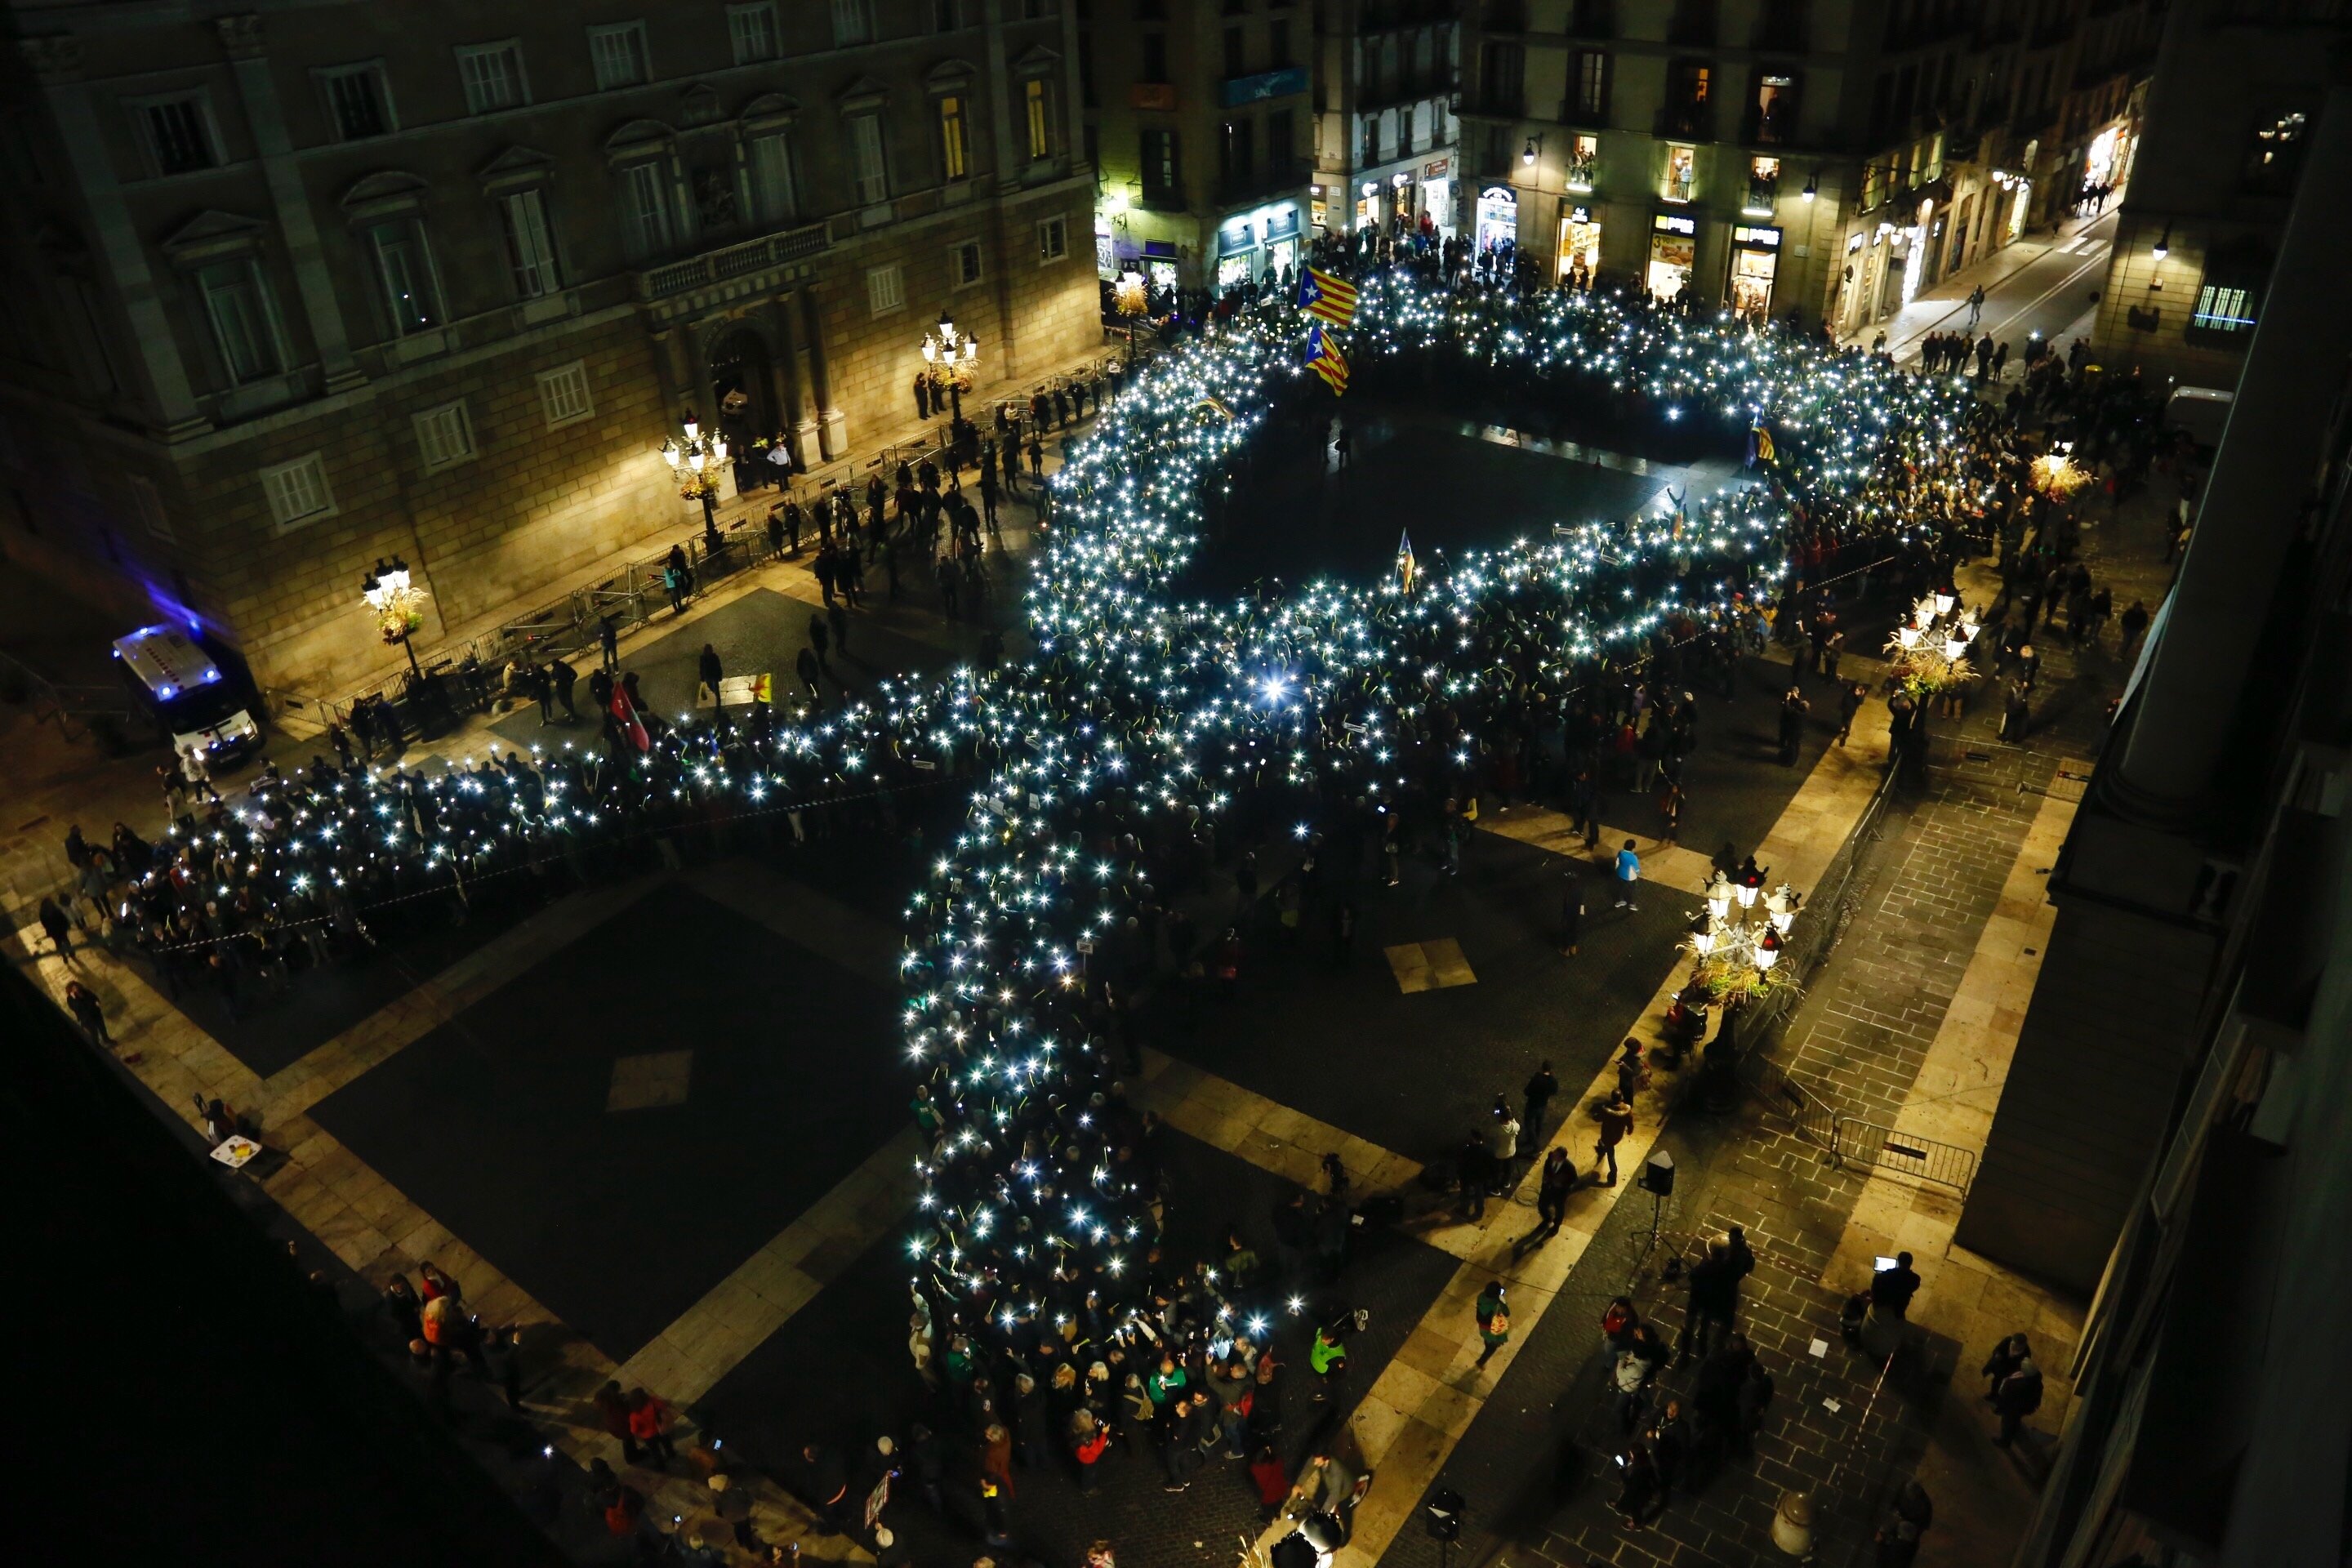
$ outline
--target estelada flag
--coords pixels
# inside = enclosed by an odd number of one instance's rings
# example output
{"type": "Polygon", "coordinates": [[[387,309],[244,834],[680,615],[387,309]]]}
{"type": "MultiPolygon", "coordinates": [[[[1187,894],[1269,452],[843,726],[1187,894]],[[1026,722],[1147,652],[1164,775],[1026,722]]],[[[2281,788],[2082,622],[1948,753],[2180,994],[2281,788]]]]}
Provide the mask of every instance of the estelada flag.
{"type": "Polygon", "coordinates": [[[1353,284],[1308,266],[1301,281],[1300,307],[1307,314],[1318,317],[1341,328],[1351,327],[1357,301],[1357,291],[1353,284]]]}
{"type": "Polygon", "coordinates": [[[1310,326],[1307,367],[1322,377],[1337,395],[1344,395],[1349,380],[1349,366],[1335,340],[1319,321],[1310,326]]]}
{"type": "Polygon", "coordinates": [[[1402,591],[1409,594],[1412,591],[1417,574],[1417,563],[1409,537],[1409,531],[1402,531],[1397,565],[1402,591]]]}
{"type": "Polygon", "coordinates": [[[1775,460],[1776,451],[1771,437],[1759,420],[1751,426],[1748,442],[1748,465],[1752,466],[1759,461],[1769,465],[1775,460]]]}

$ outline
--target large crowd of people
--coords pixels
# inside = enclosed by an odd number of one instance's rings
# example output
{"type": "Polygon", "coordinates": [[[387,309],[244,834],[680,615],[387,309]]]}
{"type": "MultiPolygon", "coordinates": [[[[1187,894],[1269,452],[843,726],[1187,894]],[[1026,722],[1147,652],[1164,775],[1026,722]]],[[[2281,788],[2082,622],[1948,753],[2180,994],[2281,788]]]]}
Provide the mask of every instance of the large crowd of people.
{"type": "MultiPolygon", "coordinates": [[[[1264,942],[1321,930],[1345,962],[1359,889],[1421,846],[1454,859],[1478,795],[1560,801],[1597,824],[1608,788],[1674,791],[1697,732],[1697,700],[1769,635],[1836,682],[1842,606],[1866,576],[1912,594],[1947,586],[1961,553],[2000,553],[2026,615],[2076,602],[2071,503],[2037,489],[2031,459],[2061,439],[2126,493],[2164,456],[2149,397],[2129,380],[2043,368],[1998,405],[1955,375],[1920,375],[1792,331],[1593,291],[1531,289],[1450,249],[1410,244],[1322,258],[1355,275],[1360,300],[1350,349],[1369,378],[1551,407],[1644,440],[1684,422],[1750,433],[1750,480],[1720,495],[1559,530],[1550,542],[1402,565],[1395,580],[1188,604],[1172,596],[1212,509],[1246,467],[1248,446],[1328,416],[1328,394],[1299,369],[1300,321],[1278,296],[1220,306],[1191,344],[1140,372],[1052,479],[1055,527],[1034,559],[1024,612],[1035,651],[1016,665],[885,685],[870,698],[823,689],[672,725],[607,670],[591,686],[604,745],[486,756],[437,775],[325,755],[225,798],[205,782],[161,832],[68,843],[98,939],[143,953],[173,992],[209,985],[234,1012],[302,968],[366,948],[404,919],[459,917],[483,895],[835,831],[907,833],[918,795],[953,778],[969,793],[908,911],[905,1053],[915,1064],[924,1191],[912,1251],[916,1363],[973,1442],[1042,1430],[1085,1478],[1103,1433],[1146,1427],[1176,1490],[1217,1440],[1249,1459],[1264,1436],[1240,1404],[1248,1389],[1279,1409],[1276,1332],[1305,1312],[1312,1372],[1344,1364],[1345,1325],[1291,1285],[1328,1259],[1316,1215],[1275,1220],[1286,1267],[1261,1270],[1241,1235],[1216,1258],[1169,1258],[1154,1126],[1123,1095],[1144,1040],[1199,1015],[1264,942]]],[[[960,480],[898,474],[898,531],[971,533],[960,480]]],[[[837,556],[889,535],[880,478],[864,497],[830,497],[812,531],[837,556]]],[[[975,431],[1002,479],[1015,487],[1014,443],[975,431]]]]}

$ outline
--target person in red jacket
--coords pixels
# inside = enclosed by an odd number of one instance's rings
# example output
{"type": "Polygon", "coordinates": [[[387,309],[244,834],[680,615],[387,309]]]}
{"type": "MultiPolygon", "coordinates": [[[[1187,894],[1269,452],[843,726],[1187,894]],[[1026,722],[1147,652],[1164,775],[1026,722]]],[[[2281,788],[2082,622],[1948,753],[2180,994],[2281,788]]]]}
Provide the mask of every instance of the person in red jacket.
{"type": "Polygon", "coordinates": [[[1260,1498],[1263,1521],[1271,1522],[1289,1495],[1290,1484],[1281,1460],[1272,1445],[1261,1445],[1251,1460],[1248,1468],[1250,1479],[1260,1498]]]}
{"type": "Polygon", "coordinates": [[[670,1412],[666,1404],[641,1387],[630,1391],[627,1397],[629,1432],[656,1462],[666,1466],[676,1458],[675,1446],[667,1434],[670,1412]]]}

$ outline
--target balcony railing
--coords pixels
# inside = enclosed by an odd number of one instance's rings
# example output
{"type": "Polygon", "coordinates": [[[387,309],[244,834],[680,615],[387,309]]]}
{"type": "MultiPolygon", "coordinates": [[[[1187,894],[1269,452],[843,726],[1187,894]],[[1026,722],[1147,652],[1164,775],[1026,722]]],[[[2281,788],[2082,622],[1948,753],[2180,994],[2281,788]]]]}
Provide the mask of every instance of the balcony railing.
{"type": "Polygon", "coordinates": [[[768,270],[825,250],[829,244],[827,225],[820,222],[643,270],[636,275],[636,295],[642,300],[657,300],[768,270]]]}

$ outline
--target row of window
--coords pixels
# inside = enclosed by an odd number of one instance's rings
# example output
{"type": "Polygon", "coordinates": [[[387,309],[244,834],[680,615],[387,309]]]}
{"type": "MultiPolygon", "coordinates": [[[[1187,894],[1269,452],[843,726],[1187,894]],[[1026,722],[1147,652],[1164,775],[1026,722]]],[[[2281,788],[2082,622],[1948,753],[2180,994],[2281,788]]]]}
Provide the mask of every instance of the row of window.
{"type": "MultiPolygon", "coordinates": [[[[893,262],[867,269],[865,277],[870,314],[878,317],[904,309],[908,300],[903,264],[893,262]]],[[[950,288],[962,289],[981,283],[984,275],[984,251],[979,240],[961,240],[950,246],[947,263],[950,288]]],[[[1067,218],[1057,216],[1040,220],[1034,227],[1036,263],[1041,267],[1065,261],[1069,255],[1067,218]]]]}
{"type": "MultiPolygon", "coordinates": [[[[226,161],[223,142],[201,89],[128,100],[155,175],[179,174],[216,167],[226,161]]],[[[330,126],[340,140],[352,141],[385,134],[400,128],[384,62],[371,59],[312,71],[330,126]]],[[[532,101],[520,39],[510,38],[456,47],[455,61],[467,112],[478,115],[523,106],[532,101]]],[[[588,27],[585,36],[595,90],[609,91],[642,86],[652,79],[647,28],[641,19],[588,27]]],[[[777,0],[756,0],[726,8],[732,59],[739,66],[777,60],[782,53],[777,0]]],[[[840,47],[877,41],[873,0],[831,0],[833,39],[840,47]]],[[[931,0],[934,30],[946,33],[964,26],[967,0],[931,0]]],[[[1052,0],[1023,0],[1022,10],[1029,19],[1053,15],[1052,0]]]]}
{"type": "MultiPolygon", "coordinates": [[[[262,469],[258,477],[276,528],[281,533],[331,517],[338,510],[321,451],[316,451],[262,469]]],[[[436,473],[469,460],[478,454],[467,401],[460,398],[415,414],[411,421],[424,470],[436,473]]],[[[551,430],[587,420],[594,412],[585,362],[576,361],[537,374],[537,383],[546,425],[551,430]]]]}

